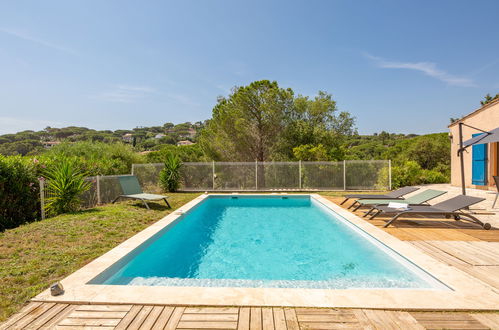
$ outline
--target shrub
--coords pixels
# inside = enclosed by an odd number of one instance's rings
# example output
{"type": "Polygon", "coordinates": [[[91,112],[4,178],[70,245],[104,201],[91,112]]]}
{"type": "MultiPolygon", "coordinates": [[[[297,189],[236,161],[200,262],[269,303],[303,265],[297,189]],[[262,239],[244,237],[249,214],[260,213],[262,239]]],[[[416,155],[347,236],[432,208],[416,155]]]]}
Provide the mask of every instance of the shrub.
{"type": "Polygon", "coordinates": [[[46,188],[51,192],[51,196],[47,198],[46,209],[47,213],[51,215],[55,215],[68,212],[73,212],[79,209],[81,200],[80,198],[81,194],[88,190],[91,184],[85,181],[87,174],[80,169],[75,159],[63,158],[56,164],[44,172],[48,180],[46,188]]]}
{"type": "Polygon", "coordinates": [[[16,227],[24,223],[33,221],[38,218],[40,209],[39,198],[39,184],[37,178],[37,164],[32,160],[18,156],[4,156],[0,155],[0,231],[10,228],[16,227]]]}
{"type": "Polygon", "coordinates": [[[180,158],[176,155],[171,153],[167,155],[164,164],[165,165],[164,169],[160,173],[160,186],[166,191],[171,192],[175,192],[178,188],[180,184],[180,171],[182,164],[180,158]]]}
{"type": "Polygon", "coordinates": [[[428,170],[422,169],[420,165],[415,161],[407,161],[392,168],[392,188],[398,188],[403,186],[407,186],[421,184],[427,184],[446,183],[450,181],[449,176],[444,167],[428,170]]]}
{"type": "Polygon", "coordinates": [[[73,143],[63,143],[54,147],[42,155],[44,161],[49,162],[66,157],[77,157],[82,170],[88,173],[88,175],[110,175],[127,174],[131,173],[131,167],[133,163],[143,163],[143,156],[135,152],[131,146],[121,143],[113,143],[109,144],[101,142],[82,141],[73,143]]]}
{"type": "Polygon", "coordinates": [[[173,154],[178,156],[182,162],[192,162],[205,161],[207,157],[204,157],[203,151],[198,143],[193,145],[183,146],[167,145],[163,145],[159,150],[151,152],[146,155],[146,161],[150,163],[156,163],[163,162],[166,157],[170,154],[173,154]]]}

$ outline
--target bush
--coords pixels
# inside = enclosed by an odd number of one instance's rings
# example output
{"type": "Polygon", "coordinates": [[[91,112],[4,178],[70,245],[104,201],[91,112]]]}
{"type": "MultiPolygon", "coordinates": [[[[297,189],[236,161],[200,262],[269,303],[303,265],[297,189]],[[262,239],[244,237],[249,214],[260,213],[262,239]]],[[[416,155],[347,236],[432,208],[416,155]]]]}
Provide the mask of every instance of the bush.
{"type": "Polygon", "coordinates": [[[170,154],[173,154],[179,157],[182,162],[194,162],[205,161],[207,160],[203,153],[203,151],[198,143],[192,145],[184,146],[166,145],[162,146],[159,150],[151,152],[146,155],[146,161],[150,163],[158,163],[163,162],[166,157],[170,154]]]}
{"type": "Polygon", "coordinates": [[[0,231],[10,228],[16,227],[24,223],[36,220],[39,216],[40,209],[39,198],[39,185],[37,177],[37,164],[32,160],[18,156],[4,156],[0,155],[0,231]]]}
{"type": "Polygon", "coordinates": [[[51,196],[47,198],[47,202],[45,207],[48,214],[53,215],[69,212],[73,212],[79,209],[81,200],[81,194],[88,190],[91,184],[85,181],[86,173],[81,170],[74,159],[62,158],[56,164],[44,172],[48,180],[46,188],[51,192],[51,196]]]}
{"type": "Polygon", "coordinates": [[[427,170],[423,169],[416,161],[407,161],[397,166],[392,167],[392,188],[398,188],[404,186],[408,186],[420,184],[425,184],[448,183],[450,180],[448,174],[442,170],[437,169],[427,170]]]}
{"type": "Polygon", "coordinates": [[[160,173],[160,186],[166,191],[171,192],[175,192],[178,188],[180,184],[180,171],[182,164],[180,158],[176,155],[171,153],[167,155],[164,164],[165,165],[164,169],[160,173]]]}
{"type": "Polygon", "coordinates": [[[112,175],[127,174],[131,173],[131,166],[135,163],[144,163],[144,158],[133,150],[131,146],[121,143],[114,143],[110,144],[99,142],[82,141],[73,143],[63,143],[54,147],[42,155],[42,160],[49,163],[62,158],[77,158],[82,170],[88,173],[88,175],[112,175]]]}

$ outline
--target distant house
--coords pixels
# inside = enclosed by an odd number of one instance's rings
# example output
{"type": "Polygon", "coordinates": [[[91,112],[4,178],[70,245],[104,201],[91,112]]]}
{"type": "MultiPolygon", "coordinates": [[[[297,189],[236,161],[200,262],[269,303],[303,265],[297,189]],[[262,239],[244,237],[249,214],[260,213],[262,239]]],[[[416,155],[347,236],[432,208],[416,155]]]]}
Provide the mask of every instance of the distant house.
{"type": "Polygon", "coordinates": [[[177,144],[177,146],[181,146],[190,145],[194,144],[194,143],[188,140],[181,140],[183,141],[178,141],[177,144]]]}
{"type": "Polygon", "coordinates": [[[56,145],[60,144],[62,142],[58,141],[47,141],[43,142],[43,147],[49,149],[56,145]]]}
{"type": "Polygon", "coordinates": [[[179,134],[180,137],[187,138],[191,138],[191,139],[195,137],[196,135],[196,130],[194,128],[190,127],[187,131],[187,132],[179,134]]]}
{"type": "Polygon", "coordinates": [[[128,133],[122,136],[122,140],[128,143],[131,143],[133,140],[133,135],[130,133],[128,133]]]}
{"type": "MultiPolygon", "coordinates": [[[[458,157],[459,143],[459,123],[463,123],[462,127],[463,133],[463,141],[469,140],[473,137],[484,133],[476,129],[464,125],[468,125],[486,131],[490,131],[499,127],[499,99],[487,104],[463,117],[449,125],[451,144],[451,184],[457,186],[461,186],[461,179],[460,158],[458,157]]],[[[468,147],[463,154],[464,164],[465,183],[466,187],[482,189],[495,189],[493,177],[499,175],[499,142],[484,144],[476,144],[468,147]]]]}
{"type": "Polygon", "coordinates": [[[160,139],[166,136],[165,134],[160,133],[154,136],[156,137],[153,138],[157,139],[160,139]]]}

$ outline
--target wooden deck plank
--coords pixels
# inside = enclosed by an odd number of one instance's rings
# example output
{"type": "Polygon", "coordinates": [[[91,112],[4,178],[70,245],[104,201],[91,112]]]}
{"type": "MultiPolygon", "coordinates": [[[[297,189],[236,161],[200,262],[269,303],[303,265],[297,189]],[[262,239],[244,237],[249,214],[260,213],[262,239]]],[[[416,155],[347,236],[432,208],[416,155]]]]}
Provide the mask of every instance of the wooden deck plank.
{"type": "Polygon", "coordinates": [[[351,310],[344,309],[328,308],[295,308],[297,315],[337,315],[352,314],[353,316],[353,311],[351,310]]]}
{"type": "Polygon", "coordinates": [[[76,305],[68,305],[65,309],[60,312],[41,327],[40,329],[51,329],[55,327],[61,321],[75,309],[76,305]]]}
{"type": "Polygon", "coordinates": [[[239,310],[239,308],[235,307],[188,307],[186,308],[185,309],[185,313],[190,313],[188,314],[195,313],[214,313],[219,314],[224,313],[237,314],[239,310]]]}
{"type": "Polygon", "coordinates": [[[186,309],[185,307],[175,307],[175,308],[167,323],[164,328],[166,330],[175,330],[180,320],[182,315],[186,309]]]}
{"type": "Polygon", "coordinates": [[[57,304],[41,315],[27,326],[24,328],[29,329],[38,329],[45,325],[47,323],[65,309],[68,305],[69,304],[57,304]]]}
{"type": "Polygon", "coordinates": [[[60,322],[59,325],[66,326],[112,326],[116,326],[120,323],[121,319],[98,319],[76,318],[71,318],[67,317],[60,322]]]}
{"type": "Polygon", "coordinates": [[[413,330],[423,330],[426,328],[420,324],[410,313],[403,311],[392,311],[399,325],[402,329],[413,330]]]}
{"type": "Polygon", "coordinates": [[[485,326],[478,320],[467,313],[441,313],[435,312],[431,313],[423,312],[411,312],[410,314],[422,325],[428,329],[443,329],[441,328],[450,329],[489,329],[489,327],[485,326]]]}
{"type": "Polygon", "coordinates": [[[6,329],[11,326],[17,322],[27,314],[32,311],[38,307],[43,303],[39,302],[30,302],[17,313],[13,315],[7,320],[4,323],[0,324],[0,329],[2,330],[6,329]]]}
{"type": "Polygon", "coordinates": [[[87,326],[83,327],[67,326],[61,326],[59,325],[54,328],[57,330],[76,330],[80,329],[85,330],[111,330],[115,329],[114,327],[110,326],[109,327],[105,326],[99,327],[101,326],[87,326]]]}
{"type": "MultiPolygon", "coordinates": [[[[475,242],[468,242],[472,247],[478,251],[482,252],[481,253],[490,255],[496,257],[496,261],[499,262],[499,255],[497,255],[497,251],[499,251],[499,243],[497,242],[496,242],[495,242],[473,241],[475,242]]],[[[497,232],[496,235],[499,236],[499,232],[497,232]]]]}
{"type": "Polygon", "coordinates": [[[298,321],[301,322],[336,322],[340,323],[357,322],[357,317],[352,313],[343,313],[345,314],[338,313],[333,314],[298,314],[298,321]]]}
{"type": "Polygon", "coordinates": [[[164,328],[172,314],[174,310],[174,307],[168,306],[164,306],[161,313],[160,314],[157,319],[152,328],[152,330],[161,330],[164,328]]]}
{"type": "Polygon", "coordinates": [[[231,322],[209,321],[183,321],[181,320],[178,324],[177,329],[213,329],[224,330],[228,329],[232,330],[237,328],[237,322],[231,322]]]}
{"type": "Polygon", "coordinates": [[[262,315],[261,308],[253,307],[250,310],[250,329],[253,330],[262,330],[262,315]]]}
{"type": "Polygon", "coordinates": [[[70,315],[70,317],[75,318],[118,318],[122,319],[128,313],[126,312],[102,311],[84,311],[74,310],[70,315]]]}
{"type": "Polygon", "coordinates": [[[380,310],[375,310],[363,309],[364,314],[368,317],[370,322],[374,325],[375,328],[380,329],[392,330],[396,330],[400,329],[397,324],[390,316],[390,314],[385,313],[388,311],[380,310]]]}
{"type": "Polygon", "coordinates": [[[240,330],[249,330],[250,328],[250,308],[246,307],[243,307],[239,308],[238,320],[238,324],[237,329],[240,330]]]}
{"type": "Polygon", "coordinates": [[[446,252],[454,257],[474,266],[485,265],[498,265],[497,261],[493,258],[486,255],[482,255],[472,248],[473,247],[465,242],[458,242],[436,241],[431,241],[426,243],[428,243],[433,245],[445,252],[446,252]]]}
{"type": "Polygon", "coordinates": [[[77,305],[76,309],[74,310],[79,311],[96,311],[115,312],[129,312],[132,307],[132,305],[93,305],[85,304],[83,305],[77,305]]]}
{"type": "Polygon", "coordinates": [[[300,329],[296,313],[294,308],[284,308],[285,317],[286,321],[287,329],[290,330],[298,330],[300,329]]]}
{"type": "Polygon", "coordinates": [[[287,330],[286,320],[285,317],[284,310],[281,308],[273,308],[274,324],[275,330],[287,330]]]}
{"type": "Polygon", "coordinates": [[[32,322],[56,305],[55,303],[45,303],[41,304],[37,307],[24,314],[24,316],[15,323],[12,327],[19,329],[25,328],[32,322]]]}
{"type": "Polygon", "coordinates": [[[139,305],[135,305],[130,308],[130,309],[125,316],[125,317],[121,319],[120,323],[116,326],[116,330],[119,330],[126,329],[134,319],[138,313],[139,313],[142,308],[143,307],[139,305]]]}
{"type": "Polygon", "coordinates": [[[369,319],[361,309],[352,310],[353,313],[356,317],[359,323],[359,327],[363,329],[370,330],[374,330],[375,328],[373,325],[369,320],[369,319]]]}
{"type": "Polygon", "coordinates": [[[139,329],[144,322],[146,320],[153,308],[153,306],[143,306],[142,308],[133,320],[128,327],[130,329],[139,329]]]}
{"type": "Polygon", "coordinates": [[[198,313],[194,314],[190,314],[184,313],[181,318],[181,321],[237,321],[238,319],[238,314],[200,314],[198,313]]]}
{"type": "Polygon", "coordinates": [[[340,329],[365,329],[360,327],[358,323],[354,324],[348,323],[325,323],[315,322],[311,323],[305,322],[304,323],[300,323],[301,329],[312,330],[319,330],[340,329]]]}
{"type": "Polygon", "coordinates": [[[499,313],[472,313],[471,316],[482,324],[493,329],[499,329],[499,313]]]}
{"type": "Polygon", "coordinates": [[[153,327],[164,308],[163,306],[153,306],[152,309],[149,314],[140,327],[139,330],[149,330],[153,327]]]}
{"type": "Polygon", "coordinates": [[[262,329],[265,330],[274,330],[274,320],[272,310],[272,308],[262,308],[262,329]]]}

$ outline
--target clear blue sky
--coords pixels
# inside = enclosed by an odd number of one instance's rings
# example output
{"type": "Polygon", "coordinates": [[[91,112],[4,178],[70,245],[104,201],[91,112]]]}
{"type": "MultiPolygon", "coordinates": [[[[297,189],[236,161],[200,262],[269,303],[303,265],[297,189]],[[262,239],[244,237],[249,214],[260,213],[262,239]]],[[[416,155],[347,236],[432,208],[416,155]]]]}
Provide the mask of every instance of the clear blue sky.
{"type": "Polygon", "coordinates": [[[228,94],[231,87],[262,79],[277,80],[281,86],[293,88],[297,94],[315,95],[319,89],[332,93],[340,109],[351,112],[357,119],[358,132],[365,134],[383,130],[404,133],[424,133],[445,131],[450,117],[456,117],[475,110],[486,93],[499,94],[499,1],[433,1],[394,0],[390,1],[267,1],[101,1],[29,1],[17,0],[0,2],[0,134],[26,129],[39,129],[72,125],[101,129],[115,129],[203,120],[209,118],[217,96],[228,94]]]}

